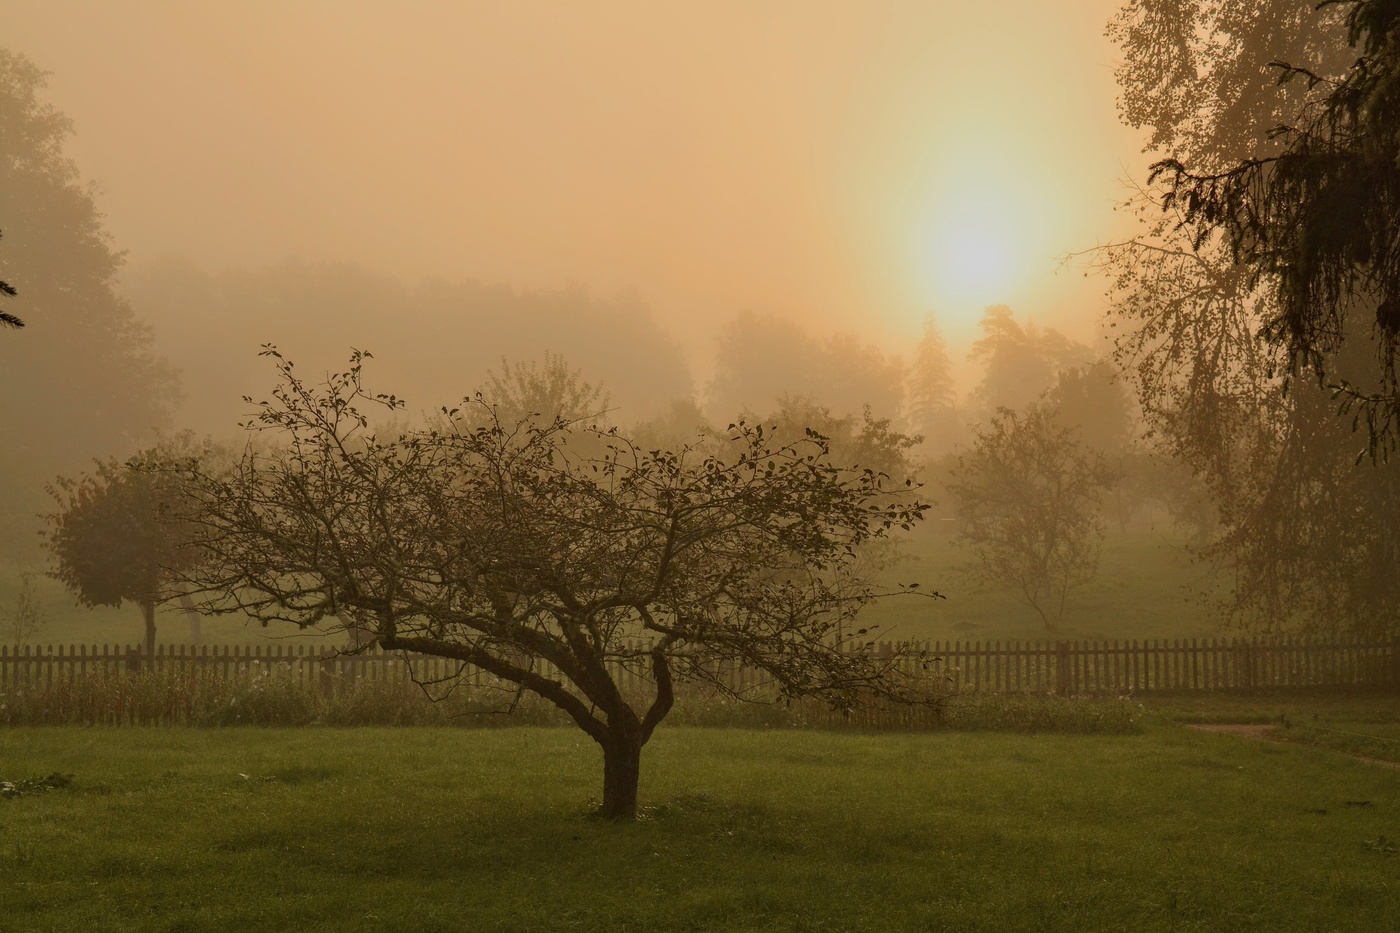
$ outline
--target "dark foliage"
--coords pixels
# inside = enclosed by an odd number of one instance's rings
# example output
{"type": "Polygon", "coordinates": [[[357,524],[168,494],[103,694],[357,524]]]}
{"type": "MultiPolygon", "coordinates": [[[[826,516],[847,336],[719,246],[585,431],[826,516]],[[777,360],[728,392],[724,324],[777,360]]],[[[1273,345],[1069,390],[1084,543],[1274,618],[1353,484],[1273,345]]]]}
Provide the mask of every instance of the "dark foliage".
{"type": "MultiPolygon", "coordinates": [[[[1127,120],[1151,131],[1151,147],[1168,154],[1153,169],[1153,185],[1135,199],[1146,227],[1142,236],[1101,250],[1103,265],[1112,276],[1119,357],[1135,387],[1160,453],[1188,467],[1213,501],[1213,517],[1193,506],[1193,525],[1216,536],[1200,552],[1233,572],[1235,585],[1222,604],[1229,619],[1253,630],[1395,632],[1400,563],[1392,530],[1400,520],[1395,468],[1384,456],[1393,438],[1395,330],[1385,320],[1397,218],[1395,130],[1386,82],[1394,67],[1392,4],[1238,0],[1183,5],[1165,0],[1134,0],[1111,29],[1124,49],[1122,110],[1127,120]]],[[[1187,506],[1197,497],[1176,495],[1187,506]]]]}
{"type": "MultiPolygon", "coordinates": [[[[7,326],[13,328],[21,328],[25,325],[21,319],[14,315],[6,312],[0,311],[0,325],[7,326]]],[[[14,297],[18,294],[17,290],[6,281],[0,280],[0,294],[10,297],[14,297]]]]}
{"type": "Polygon", "coordinates": [[[246,613],[267,622],[349,625],[368,632],[382,646],[454,659],[555,704],[603,748],[605,814],[634,816],[641,749],[672,706],[676,679],[706,682],[719,691],[731,690],[718,665],[740,663],[762,670],[782,696],[816,696],[843,707],[873,696],[922,701],[926,685],[899,672],[900,657],[875,657],[840,636],[854,632],[856,612],[881,592],[856,572],[856,554],[869,542],[919,520],[926,507],[908,486],[889,491],[881,474],[832,465],[825,438],[814,432],[792,443],[772,443],[764,427],[733,425],[720,449],[643,450],[617,431],[532,419],[507,421],[479,395],[426,428],[376,435],[362,406],[401,407],[398,398],[368,393],[360,383],[364,353],[322,387],[307,385],[275,350],[281,381],[256,420],[279,446],[246,454],[228,476],[191,471],[192,520],[206,561],[192,574],[212,611],[246,613]],[[615,672],[626,669],[651,681],[645,697],[625,694],[615,672]]]}
{"type": "Polygon", "coordinates": [[[1313,23],[1313,34],[1354,51],[1353,63],[1336,77],[1326,67],[1328,56],[1287,60],[1278,49],[1270,64],[1283,82],[1301,82],[1307,91],[1297,111],[1269,130],[1277,151],[1237,151],[1235,163],[1219,170],[1203,169],[1175,155],[1155,163],[1147,183],[1163,185],[1162,207],[1176,214],[1197,250],[1213,236],[1222,235],[1232,261],[1244,270],[1246,287],[1264,286],[1272,307],[1260,333],[1266,340],[1285,349],[1291,366],[1310,369],[1323,381],[1336,381],[1341,392],[1366,412],[1377,443],[1391,436],[1396,403],[1396,362],[1400,338],[1400,6],[1378,0],[1321,3],[1320,10],[1345,9],[1345,16],[1313,23]],[[1377,375],[1358,387],[1338,376],[1330,362],[1347,335],[1346,321],[1359,306],[1371,309],[1378,364],[1377,375]]]}
{"type": "Polygon", "coordinates": [[[85,606],[121,606],[124,601],[137,604],[143,611],[147,657],[155,656],[155,606],[172,595],[173,576],[195,563],[195,552],[190,546],[193,529],[179,518],[179,508],[185,499],[174,469],[197,462],[208,464],[212,447],[197,448],[187,439],[147,450],[123,463],[111,459],[96,462],[95,471],[72,478],[60,477],[47,487],[59,509],[49,514],[46,545],[54,560],[54,574],[85,606]]]}

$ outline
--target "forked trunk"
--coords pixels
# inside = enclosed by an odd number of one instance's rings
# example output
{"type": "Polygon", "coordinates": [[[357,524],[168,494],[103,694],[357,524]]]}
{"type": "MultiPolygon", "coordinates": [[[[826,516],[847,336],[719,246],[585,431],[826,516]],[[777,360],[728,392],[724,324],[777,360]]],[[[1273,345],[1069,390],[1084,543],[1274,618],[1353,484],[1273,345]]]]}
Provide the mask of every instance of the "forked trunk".
{"type": "Polygon", "coordinates": [[[637,807],[641,752],[644,742],[637,736],[614,737],[603,743],[604,761],[604,779],[603,802],[599,814],[607,819],[624,820],[634,820],[637,815],[637,807]]]}

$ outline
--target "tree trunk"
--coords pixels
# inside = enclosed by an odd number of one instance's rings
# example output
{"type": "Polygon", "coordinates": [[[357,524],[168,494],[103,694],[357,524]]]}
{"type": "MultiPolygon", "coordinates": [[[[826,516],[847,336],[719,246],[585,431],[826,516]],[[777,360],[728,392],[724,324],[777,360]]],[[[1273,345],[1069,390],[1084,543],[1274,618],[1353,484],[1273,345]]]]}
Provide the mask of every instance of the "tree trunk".
{"type": "Polygon", "coordinates": [[[141,602],[145,625],[145,657],[147,668],[154,664],[156,639],[155,608],[155,600],[147,599],[141,602]]]}
{"type": "Polygon", "coordinates": [[[604,761],[604,781],[603,800],[600,815],[607,819],[632,820],[636,819],[640,766],[640,756],[644,742],[639,736],[626,735],[622,736],[610,736],[607,742],[603,743],[604,761]]]}
{"type": "Polygon", "coordinates": [[[190,626],[190,633],[191,641],[194,646],[200,646],[202,642],[201,624],[202,617],[189,594],[185,593],[180,596],[180,602],[190,626]]]}

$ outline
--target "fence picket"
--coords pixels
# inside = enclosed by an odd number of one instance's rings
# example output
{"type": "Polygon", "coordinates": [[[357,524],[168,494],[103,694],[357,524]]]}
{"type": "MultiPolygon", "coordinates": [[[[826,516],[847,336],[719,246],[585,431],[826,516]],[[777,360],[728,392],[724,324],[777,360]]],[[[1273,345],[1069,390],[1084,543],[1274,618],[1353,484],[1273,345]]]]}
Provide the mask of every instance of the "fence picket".
{"type": "MultiPolygon", "coordinates": [[[[1109,641],[959,641],[925,643],[925,658],[905,661],[911,674],[925,670],[959,692],[1014,692],[1117,695],[1166,691],[1400,685],[1400,639],[1325,639],[1314,637],[1273,637],[1109,641]]],[[[304,645],[192,646],[161,645],[149,659],[141,646],[86,645],[0,646],[0,694],[23,684],[52,685],[103,671],[118,676],[146,669],[193,677],[199,672],[223,678],[264,673],[282,665],[305,687],[336,697],[360,680],[401,684],[419,680],[440,680],[460,671],[457,663],[445,659],[386,652],[378,647],[351,656],[304,645]]],[[[760,670],[728,662],[717,669],[730,689],[760,692],[771,680],[760,670]]],[[[135,706],[119,716],[123,721],[144,722],[179,717],[180,699],[173,697],[156,707],[135,706]]],[[[910,724],[924,720],[914,711],[859,712],[851,722],[910,724]]],[[[629,664],[619,664],[616,673],[625,691],[644,691],[649,683],[644,672],[629,664]]],[[[499,679],[470,666],[460,668],[467,682],[478,686],[499,684],[499,679]]],[[[880,657],[892,657],[896,646],[886,642],[875,647],[880,657]]],[[[548,676],[558,676],[551,665],[540,663],[537,668],[548,676]]]]}

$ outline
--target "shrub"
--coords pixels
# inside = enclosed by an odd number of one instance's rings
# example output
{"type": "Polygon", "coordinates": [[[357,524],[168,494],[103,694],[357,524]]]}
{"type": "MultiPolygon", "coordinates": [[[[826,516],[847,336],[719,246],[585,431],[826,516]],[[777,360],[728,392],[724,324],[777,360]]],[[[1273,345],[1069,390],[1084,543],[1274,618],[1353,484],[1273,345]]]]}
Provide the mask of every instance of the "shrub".
{"type": "Polygon", "coordinates": [[[293,726],[309,724],[317,720],[317,695],[305,686],[300,674],[284,663],[275,667],[254,665],[250,668],[241,668],[236,676],[228,679],[229,691],[220,702],[205,705],[191,718],[195,724],[208,726],[267,725],[293,726]]]}
{"type": "Polygon", "coordinates": [[[1135,733],[1141,731],[1142,705],[1131,698],[1065,697],[1049,695],[972,693],[953,698],[946,706],[946,717],[949,728],[969,731],[976,730],[1036,733],[1135,733]]]}

